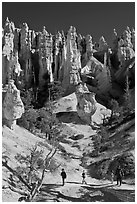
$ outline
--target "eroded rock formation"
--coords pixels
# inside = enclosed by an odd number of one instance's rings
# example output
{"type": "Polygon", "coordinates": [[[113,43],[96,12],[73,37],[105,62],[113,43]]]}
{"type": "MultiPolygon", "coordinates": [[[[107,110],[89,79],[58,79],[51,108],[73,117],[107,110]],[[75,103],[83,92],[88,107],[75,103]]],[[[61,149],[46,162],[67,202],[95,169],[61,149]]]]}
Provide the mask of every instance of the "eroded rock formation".
{"type": "Polygon", "coordinates": [[[10,66],[12,59],[13,52],[14,46],[14,41],[13,43],[14,36],[13,31],[14,33],[14,26],[12,22],[10,23],[8,18],[7,18],[5,23],[3,39],[2,44],[3,42],[2,57],[2,83],[5,84],[9,81],[8,80],[10,77],[12,71],[11,70],[11,64],[10,66]]]}
{"type": "Polygon", "coordinates": [[[87,82],[88,79],[88,86],[91,91],[96,93],[99,94],[107,93],[111,88],[111,77],[109,69],[107,68],[105,64],[104,65],[100,62],[94,57],[92,56],[89,61],[88,61],[86,66],[81,69],[81,74],[83,78],[83,81],[85,78],[87,82]]]}
{"type": "Polygon", "coordinates": [[[77,48],[76,39],[77,35],[76,32],[76,28],[72,26],[71,26],[69,30],[67,35],[66,46],[66,59],[63,66],[64,68],[63,77],[62,86],[66,89],[68,89],[71,83],[72,84],[78,84],[80,79],[79,80],[79,75],[78,73],[81,68],[80,53],[78,49],[77,48]]]}
{"type": "Polygon", "coordinates": [[[76,86],[76,90],[75,94],[76,92],[77,102],[77,112],[80,118],[88,124],[91,124],[92,118],[91,118],[92,116],[95,112],[97,108],[96,109],[96,105],[95,94],[94,93],[89,91],[86,85],[87,84],[80,83],[80,84],[76,86]]]}
{"type": "Polygon", "coordinates": [[[50,76],[50,82],[54,81],[53,80],[52,65],[53,61],[52,48],[53,44],[52,46],[53,41],[52,39],[52,35],[47,32],[45,28],[45,25],[42,32],[39,32],[38,37],[38,45],[39,61],[40,68],[39,71],[39,85],[41,89],[45,82],[44,79],[44,75],[48,72],[50,76]]]}
{"type": "Polygon", "coordinates": [[[19,40],[20,44],[19,55],[20,59],[20,63],[22,67],[23,73],[23,80],[26,86],[27,87],[31,87],[32,74],[32,70],[31,53],[31,31],[30,31],[28,26],[27,23],[23,23],[20,31],[20,36],[19,40]]]}
{"type": "Polygon", "coordinates": [[[129,78],[132,85],[131,88],[134,88],[135,58],[135,30],[127,27],[120,37],[114,28],[112,40],[114,45],[110,47],[103,36],[100,38],[98,43],[94,43],[91,35],[84,36],[77,34],[76,27],[71,26],[66,34],[64,31],[58,32],[54,35],[48,32],[44,26],[42,31],[38,32],[29,29],[28,25],[24,22],[20,28],[16,28],[13,22],[10,22],[7,17],[3,31],[3,53],[2,82],[4,86],[9,80],[13,79],[18,88],[27,88],[34,87],[42,90],[46,83],[56,81],[61,81],[63,87],[66,91],[66,94],[75,91],[76,87],[82,81],[87,84],[89,91],[94,92],[97,98],[108,101],[111,97],[121,101],[121,97],[124,92],[126,76],[129,75],[129,78]]]}
{"type": "Polygon", "coordinates": [[[8,84],[7,91],[6,91],[3,103],[3,119],[4,117],[7,121],[7,124],[12,130],[15,124],[16,124],[16,120],[21,117],[24,112],[24,106],[21,100],[20,96],[20,92],[16,87],[13,80],[10,80],[8,84]]]}

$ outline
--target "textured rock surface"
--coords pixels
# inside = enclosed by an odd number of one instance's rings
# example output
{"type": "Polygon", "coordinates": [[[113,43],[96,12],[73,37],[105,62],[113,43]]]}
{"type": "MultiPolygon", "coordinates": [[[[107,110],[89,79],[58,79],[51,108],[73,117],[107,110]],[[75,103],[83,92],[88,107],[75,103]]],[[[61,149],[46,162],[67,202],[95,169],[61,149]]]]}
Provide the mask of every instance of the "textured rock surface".
{"type": "Polygon", "coordinates": [[[129,60],[135,56],[135,53],[133,49],[127,41],[126,42],[122,39],[121,39],[118,44],[118,58],[120,63],[120,67],[124,66],[124,63],[128,60],[129,60]]]}
{"type": "Polygon", "coordinates": [[[99,40],[99,46],[98,51],[107,51],[108,47],[107,43],[104,37],[102,36],[99,40]]]}
{"type": "Polygon", "coordinates": [[[14,27],[14,23],[7,19],[3,30],[3,44],[2,79],[3,86],[7,83],[9,79],[13,79],[16,83],[20,81],[22,85],[21,87],[29,88],[33,87],[40,89],[44,86],[47,81],[51,82],[56,81],[61,81],[63,88],[65,88],[67,93],[75,91],[75,87],[82,79],[80,73],[83,75],[83,69],[90,70],[89,74],[87,70],[85,76],[89,79],[86,82],[91,91],[95,92],[97,96],[106,95],[111,95],[115,98],[116,97],[120,98],[120,94],[116,96],[114,93],[119,92],[119,82],[125,83],[125,73],[127,73],[127,67],[130,66],[130,70],[128,74],[131,76],[130,81],[134,81],[133,76],[134,70],[134,66],[132,66],[132,60],[135,56],[135,30],[127,27],[121,35],[118,34],[114,28],[112,39],[113,46],[110,47],[103,36],[95,44],[91,35],[83,36],[76,32],[76,27],[71,26],[67,32],[62,31],[52,35],[53,34],[48,33],[44,26],[42,32],[37,32],[30,30],[27,24],[23,23],[20,29],[14,27]],[[21,77],[19,75],[21,70],[21,77]],[[123,76],[119,72],[124,74],[123,76]]]}
{"type": "Polygon", "coordinates": [[[62,34],[59,32],[58,32],[55,37],[55,48],[54,59],[55,63],[54,68],[54,80],[58,80],[59,76],[59,73],[62,59],[61,50],[63,38],[62,39],[63,33],[62,34]]]}
{"type": "Polygon", "coordinates": [[[10,80],[8,84],[7,91],[4,98],[3,105],[3,112],[4,116],[3,116],[7,121],[8,124],[7,124],[11,129],[13,125],[16,124],[16,120],[21,117],[24,112],[24,106],[21,100],[20,96],[20,92],[16,87],[13,80],[10,80]]]}
{"type": "Polygon", "coordinates": [[[76,39],[77,34],[76,33],[76,28],[72,26],[71,26],[69,30],[67,35],[66,48],[66,59],[63,66],[64,67],[63,78],[62,84],[65,89],[67,89],[68,88],[70,84],[75,84],[75,85],[79,83],[79,76],[78,72],[81,67],[80,56],[80,54],[77,48],[76,39]]]}
{"type": "Polygon", "coordinates": [[[11,73],[11,69],[10,62],[12,60],[12,56],[14,47],[14,43],[13,41],[14,37],[13,30],[14,32],[14,27],[12,21],[10,24],[8,17],[6,20],[4,29],[3,34],[3,38],[2,45],[3,43],[2,56],[2,83],[5,84],[6,84],[6,83],[10,77],[11,73]]]}
{"type": "Polygon", "coordinates": [[[27,23],[23,23],[20,31],[20,48],[19,53],[20,61],[24,74],[23,73],[24,77],[23,76],[24,80],[24,81],[26,85],[26,87],[30,87],[31,85],[32,74],[32,70],[31,53],[31,31],[29,31],[29,27],[28,27],[27,23]]]}
{"type": "Polygon", "coordinates": [[[19,46],[18,48],[19,40],[19,30],[15,28],[14,24],[8,20],[8,18],[7,17],[4,29],[3,42],[2,59],[2,82],[4,86],[10,79],[15,79],[17,75],[18,76],[20,75],[21,69],[19,61],[18,52],[19,46]]]}
{"type": "Polygon", "coordinates": [[[97,92],[105,93],[106,92],[110,89],[111,85],[111,77],[109,71],[106,67],[105,65],[104,65],[95,58],[92,56],[88,62],[86,66],[81,69],[81,73],[83,77],[86,76],[90,78],[91,78],[91,83],[90,90],[96,93],[97,92]]]}
{"type": "Polygon", "coordinates": [[[48,73],[50,77],[50,82],[54,81],[53,80],[52,65],[53,60],[52,49],[52,43],[53,43],[52,39],[52,35],[47,32],[45,28],[45,25],[42,32],[39,32],[38,37],[38,45],[39,53],[38,51],[39,55],[39,63],[40,67],[39,72],[39,85],[41,89],[44,84],[45,84],[45,81],[43,77],[48,71],[48,73]]]}
{"type": "Polygon", "coordinates": [[[77,112],[80,118],[86,122],[86,123],[91,124],[92,119],[91,116],[95,113],[97,108],[96,107],[96,102],[94,93],[91,93],[88,89],[86,85],[81,83],[82,84],[80,84],[76,87],[76,91],[75,94],[76,92],[77,102],[77,112]]]}

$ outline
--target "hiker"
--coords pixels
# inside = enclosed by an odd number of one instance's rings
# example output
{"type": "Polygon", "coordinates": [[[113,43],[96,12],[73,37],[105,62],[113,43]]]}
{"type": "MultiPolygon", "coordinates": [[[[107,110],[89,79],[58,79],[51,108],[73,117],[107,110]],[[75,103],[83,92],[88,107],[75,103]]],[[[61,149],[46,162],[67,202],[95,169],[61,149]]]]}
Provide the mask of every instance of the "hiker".
{"type": "Polygon", "coordinates": [[[66,173],[64,169],[63,168],[61,174],[62,180],[62,184],[64,187],[66,177],[67,177],[66,173]]]}
{"type": "Polygon", "coordinates": [[[85,180],[85,171],[83,169],[82,178],[82,184],[85,184],[83,183],[87,184],[85,180]]]}
{"type": "Polygon", "coordinates": [[[113,185],[114,179],[114,171],[112,169],[111,174],[111,182],[113,185]]]}
{"type": "Polygon", "coordinates": [[[116,170],[116,171],[115,175],[116,173],[117,185],[121,184],[120,185],[121,187],[122,182],[122,178],[124,175],[124,174],[121,168],[120,167],[119,165],[116,170]]]}

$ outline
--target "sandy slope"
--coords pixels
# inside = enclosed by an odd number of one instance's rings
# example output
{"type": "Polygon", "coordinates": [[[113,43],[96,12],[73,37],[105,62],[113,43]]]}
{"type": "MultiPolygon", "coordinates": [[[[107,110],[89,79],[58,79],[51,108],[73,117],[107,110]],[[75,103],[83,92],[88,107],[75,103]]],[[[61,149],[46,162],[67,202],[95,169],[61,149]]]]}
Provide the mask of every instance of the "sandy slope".
{"type": "MultiPolygon", "coordinates": [[[[59,118],[63,124],[62,133],[64,139],[60,142],[60,146],[65,150],[65,154],[59,149],[57,153],[54,158],[55,165],[61,165],[54,172],[46,172],[43,187],[42,185],[41,193],[36,197],[35,201],[40,201],[45,202],[49,201],[58,202],[92,202],[98,201],[103,202],[134,201],[134,191],[135,187],[134,185],[130,185],[125,182],[121,187],[117,187],[114,183],[113,186],[109,180],[98,180],[91,177],[87,172],[87,176],[86,180],[88,184],[83,186],[81,183],[81,174],[84,168],[81,165],[81,161],[85,160],[82,153],[88,150],[92,151],[93,147],[92,136],[96,133],[91,127],[83,123],[76,113],[76,98],[74,93],[69,96],[65,97],[58,101],[56,105],[56,113],[59,113],[59,118]],[[60,170],[64,167],[67,173],[67,177],[65,186],[61,186],[60,170]],[[82,136],[78,139],[76,139],[78,135],[82,136]]],[[[3,129],[3,150],[4,154],[10,158],[9,163],[13,168],[18,165],[20,165],[15,159],[15,154],[20,153],[25,154],[29,152],[29,148],[38,142],[45,152],[46,155],[51,146],[44,140],[32,134],[28,131],[18,126],[17,125],[15,130],[11,130],[5,126],[3,129]]],[[[8,201],[17,202],[20,195],[8,189],[8,182],[9,174],[8,170],[3,167],[3,181],[2,185],[7,189],[3,189],[2,195],[3,197],[3,201],[8,201]]],[[[93,120],[98,123],[101,121],[101,115],[99,110],[104,106],[98,104],[97,114],[93,116],[93,120]]]]}

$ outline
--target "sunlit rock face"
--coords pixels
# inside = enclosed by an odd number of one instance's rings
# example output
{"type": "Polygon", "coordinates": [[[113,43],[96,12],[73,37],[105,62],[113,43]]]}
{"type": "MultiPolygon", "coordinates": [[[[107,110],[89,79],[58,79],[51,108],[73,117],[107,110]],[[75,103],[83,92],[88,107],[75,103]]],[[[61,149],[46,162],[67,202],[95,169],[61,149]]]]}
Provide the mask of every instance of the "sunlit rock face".
{"type": "Polygon", "coordinates": [[[7,82],[9,77],[9,73],[11,68],[10,63],[12,57],[14,46],[14,24],[12,22],[11,23],[7,17],[5,24],[3,32],[2,45],[3,46],[2,49],[2,82],[4,86],[7,82]]]}
{"type": "Polygon", "coordinates": [[[3,46],[2,51],[2,82],[4,86],[10,79],[18,80],[18,76],[19,77],[22,70],[19,62],[19,52],[18,54],[19,46],[19,32],[20,30],[15,28],[14,23],[9,21],[8,17],[6,20],[6,22],[4,28],[3,36],[3,40],[2,42],[3,46]]]}
{"type": "Polygon", "coordinates": [[[118,55],[118,59],[120,63],[120,67],[124,66],[124,63],[128,60],[129,60],[135,56],[135,54],[131,40],[131,35],[126,29],[125,32],[123,34],[123,40],[122,37],[118,43],[118,49],[117,53],[118,55]]]}
{"type": "Polygon", "coordinates": [[[7,125],[11,128],[13,128],[13,125],[16,124],[16,120],[21,117],[24,112],[24,106],[20,97],[20,92],[16,87],[13,80],[10,80],[8,84],[7,90],[7,94],[6,92],[3,103],[3,112],[4,116],[3,116],[7,121],[7,125]]]}
{"type": "Polygon", "coordinates": [[[80,118],[88,124],[91,124],[92,118],[91,118],[94,113],[95,113],[97,108],[96,107],[96,102],[94,93],[91,93],[88,89],[86,85],[86,84],[79,83],[81,84],[77,85],[75,95],[76,93],[77,101],[77,112],[80,118]]]}
{"type": "Polygon", "coordinates": [[[118,69],[119,67],[119,69],[127,64],[126,63],[126,62],[134,57],[135,57],[135,31],[134,29],[130,30],[130,29],[127,25],[127,27],[124,31],[122,35],[118,37],[118,35],[115,29],[114,28],[113,37],[113,52],[116,53],[119,63],[118,69]]]}
{"type": "Polygon", "coordinates": [[[28,27],[27,23],[23,23],[21,27],[20,34],[19,42],[20,44],[19,56],[21,65],[23,72],[23,81],[25,85],[25,87],[29,88],[31,85],[31,83],[33,75],[32,67],[31,52],[31,42],[32,44],[31,35],[32,31],[28,29],[30,28],[28,27]]]}
{"type": "Polygon", "coordinates": [[[121,36],[117,34],[116,30],[114,29],[112,41],[113,41],[112,52],[111,59],[112,67],[114,68],[113,72],[117,71],[122,68],[125,67],[125,71],[128,61],[135,57],[135,31],[132,27],[132,31],[127,25],[127,27],[124,31],[121,36]]]}
{"type": "Polygon", "coordinates": [[[64,62],[64,70],[63,75],[62,86],[66,89],[68,89],[71,84],[78,84],[79,82],[79,75],[78,73],[81,67],[80,54],[80,53],[77,48],[76,40],[76,36],[77,36],[75,27],[71,26],[68,32],[66,43],[66,60],[64,62]]]}
{"type": "Polygon", "coordinates": [[[38,35],[38,47],[39,63],[39,68],[40,66],[39,73],[39,87],[42,88],[45,83],[44,76],[47,72],[49,74],[50,78],[50,82],[53,82],[52,64],[53,61],[52,48],[53,39],[52,41],[52,35],[47,32],[45,27],[44,25],[42,32],[39,32],[38,35]]]}

